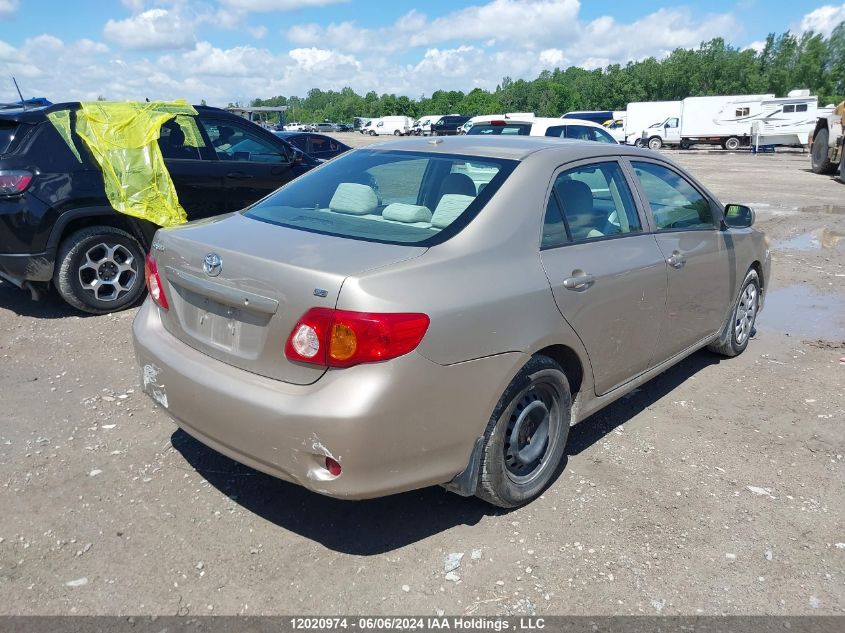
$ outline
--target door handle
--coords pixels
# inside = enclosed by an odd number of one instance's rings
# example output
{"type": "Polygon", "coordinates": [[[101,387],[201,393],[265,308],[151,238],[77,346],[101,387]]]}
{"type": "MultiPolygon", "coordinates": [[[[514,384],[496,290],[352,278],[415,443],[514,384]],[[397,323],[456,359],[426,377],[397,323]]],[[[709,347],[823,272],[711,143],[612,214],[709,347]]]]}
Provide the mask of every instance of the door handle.
{"type": "Polygon", "coordinates": [[[252,175],[241,172],[228,172],[225,177],[236,180],[243,180],[252,179],[253,177],[252,175]]]}
{"type": "Polygon", "coordinates": [[[579,291],[586,290],[594,284],[595,280],[594,276],[590,274],[581,274],[567,278],[563,282],[563,286],[567,289],[579,291]]]}
{"type": "Polygon", "coordinates": [[[666,259],[667,264],[677,269],[681,268],[686,264],[686,259],[683,254],[679,251],[675,250],[670,257],[666,259]]]}

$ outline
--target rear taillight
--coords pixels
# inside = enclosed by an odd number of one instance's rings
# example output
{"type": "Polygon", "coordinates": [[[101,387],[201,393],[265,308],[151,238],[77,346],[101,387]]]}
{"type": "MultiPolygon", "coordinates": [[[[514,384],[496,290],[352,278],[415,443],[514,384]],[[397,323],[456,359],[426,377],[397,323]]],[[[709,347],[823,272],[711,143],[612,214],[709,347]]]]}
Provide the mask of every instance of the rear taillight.
{"type": "Polygon", "coordinates": [[[285,346],[285,355],[290,360],[332,367],[349,367],[358,364],[376,362],[392,359],[408,353],[417,347],[425,334],[430,322],[427,315],[416,313],[370,313],[339,310],[327,308],[312,308],[306,312],[293,328],[285,346]]]}
{"type": "Polygon", "coordinates": [[[33,178],[33,173],[23,170],[0,170],[0,195],[14,195],[22,193],[29,185],[33,178]]]}
{"type": "Polygon", "coordinates": [[[158,272],[156,261],[152,254],[148,254],[145,259],[145,280],[148,291],[154,302],[159,306],[165,310],[169,310],[169,305],[164,292],[163,284],[158,272]]]}

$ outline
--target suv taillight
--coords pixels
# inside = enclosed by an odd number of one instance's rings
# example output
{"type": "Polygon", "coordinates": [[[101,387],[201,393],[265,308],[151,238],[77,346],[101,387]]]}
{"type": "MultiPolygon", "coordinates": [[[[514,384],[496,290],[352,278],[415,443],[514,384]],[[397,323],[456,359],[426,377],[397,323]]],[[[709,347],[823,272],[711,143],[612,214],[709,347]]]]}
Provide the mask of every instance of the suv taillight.
{"type": "Polygon", "coordinates": [[[33,173],[23,170],[0,170],[0,195],[14,195],[22,193],[29,185],[33,178],[33,173]]]}
{"type": "Polygon", "coordinates": [[[407,354],[417,347],[426,333],[430,321],[428,315],[417,313],[370,313],[339,310],[328,308],[312,308],[306,312],[293,328],[285,346],[285,355],[290,360],[332,367],[348,367],[359,364],[388,360],[407,354]]]}
{"type": "Polygon", "coordinates": [[[145,259],[145,282],[149,293],[155,303],[166,311],[170,308],[164,292],[163,284],[158,272],[156,261],[152,254],[148,254],[145,259]]]}

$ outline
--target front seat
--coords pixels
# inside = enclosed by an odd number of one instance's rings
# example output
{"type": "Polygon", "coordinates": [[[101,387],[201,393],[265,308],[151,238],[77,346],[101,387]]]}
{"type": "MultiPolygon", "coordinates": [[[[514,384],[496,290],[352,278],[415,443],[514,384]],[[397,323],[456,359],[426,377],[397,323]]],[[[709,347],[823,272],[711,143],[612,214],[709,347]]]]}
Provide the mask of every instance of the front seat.
{"type": "Polygon", "coordinates": [[[557,188],[564,207],[564,211],[569,225],[573,240],[582,240],[588,238],[602,237],[604,228],[607,223],[607,218],[603,212],[594,209],[594,201],[591,189],[586,183],[576,180],[565,180],[557,188]]]}
{"type": "MultiPolygon", "coordinates": [[[[438,204],[445,194],[455,194],[475,197],[477,193],[475,184],[471,178],[465,174],[457,173],[451,173],[442,180],[439,194],[437,200],[438,204]]],[[[433,205],[436,209],[437,204],[433,205]]]]}

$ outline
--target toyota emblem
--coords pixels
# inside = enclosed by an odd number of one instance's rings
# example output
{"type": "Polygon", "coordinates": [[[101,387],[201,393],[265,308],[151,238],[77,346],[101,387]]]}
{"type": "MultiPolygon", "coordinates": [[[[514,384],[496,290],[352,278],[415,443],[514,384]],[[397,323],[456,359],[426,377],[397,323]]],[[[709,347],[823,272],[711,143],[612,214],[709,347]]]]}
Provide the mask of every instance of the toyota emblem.
{"type": "Polygon", "coordinates": [[[210,253],[205,256],[203,264],[203,269],[206,274],[213,277],[218,276],[222,270],[223,263],[221,257],[215,253],[210,253]]]}

